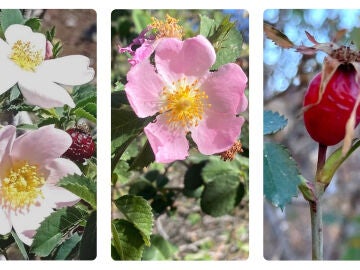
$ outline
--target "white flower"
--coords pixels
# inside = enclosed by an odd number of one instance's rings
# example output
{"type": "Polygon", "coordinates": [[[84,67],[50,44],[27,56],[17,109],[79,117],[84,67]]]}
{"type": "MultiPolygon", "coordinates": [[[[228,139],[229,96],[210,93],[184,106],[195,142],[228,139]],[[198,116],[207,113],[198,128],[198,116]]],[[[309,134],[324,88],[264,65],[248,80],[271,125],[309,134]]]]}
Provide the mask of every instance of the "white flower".
{"type": "Polygon", "coordinates": [[[40,33],[35,33],[27,26],[15,24],[8,27],[5,32],[6,41],[0,39],[0,94],[4,93],[17,83],[27,103],[45,108],[59,107],[66,104],[72,107],[76,106],[68,92],[59,84],[72,86],[84,84],[91,81],[94,76],[94,70],[89,67],[89,58],[81,55],[74,55],[53,59],[45,59],[46,49],[46,37],[40,33]]]}
{"type": "Polygon", "coordinates": [[[13,227],[21,241],[28,245],[32,244],[33,238],[42,221],[54,211],[53,208],[60,208],[73,205],[79,201],[79,197],[61,187],[57,186],[58,181],[65,176],[75,174],[81,175],[81,172],[75,163],[67,159],[59,158],[70,146],[72,142],[71,136],[64,131],[55,128],[51,125],[42,127],[37,130],[30,131],[16,138],[16,127],[9,125],[0,129],[0,235],[4,235],[10,232],[13,227]]]}

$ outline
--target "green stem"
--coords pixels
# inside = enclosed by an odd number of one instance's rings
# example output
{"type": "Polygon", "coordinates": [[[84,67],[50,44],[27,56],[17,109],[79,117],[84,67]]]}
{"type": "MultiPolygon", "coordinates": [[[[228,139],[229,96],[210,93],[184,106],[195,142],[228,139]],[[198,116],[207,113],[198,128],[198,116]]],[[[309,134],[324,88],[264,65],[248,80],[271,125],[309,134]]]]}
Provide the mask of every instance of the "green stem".
{"type": "MultiPolygon", "coordinates": [[[[314,190],[315,200],[309,201],[310,209],[312,240],[312,260],[323,260],[323,232],[322,211],[321,198],[324,192],[325,188],[324,184],[315,180],[314,186],[314,190]]],[[[324,165],[326,160],[326,156],[327,146],[319,143],[317,168],[316,175],[320,172],[324,165]]],[[[314,178],[317,179],[318,177],[314,178]]]]}
{"type": "MultiPolygon", "coordinates": [[[[323,231],[322,214],[322,210],[321,199],[317,199],[314,201],[309,201],[310,209],[311,225],[312,247],[312,260],[323,260],[323,231]]],[[[316,183],[315,189],[315,193],[319,193],[316,190],[320,188],[320,187],[321,186],[316,183]]]]}

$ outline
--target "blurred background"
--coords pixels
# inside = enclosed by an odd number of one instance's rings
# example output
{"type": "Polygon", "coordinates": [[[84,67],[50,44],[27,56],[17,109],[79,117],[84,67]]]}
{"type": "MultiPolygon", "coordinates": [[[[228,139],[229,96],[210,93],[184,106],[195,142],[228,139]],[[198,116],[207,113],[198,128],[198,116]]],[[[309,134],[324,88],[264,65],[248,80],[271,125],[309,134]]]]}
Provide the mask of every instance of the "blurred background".
{"type": "MultiPolygon", "coordinates": [[[[175,251],[171,257],[166,258],[171,260],[240,260],[248,258],[248,195],[245,196],[241,202],[230,215],[215,218],[203,213],[197,199],[186,197],[179,192],[173,206],[177,211],[169,211],[156,217],[154,233],[160,235],[174,246],[175,251]]],[[[113,10],[112,15],[112,91],[116,90],[116,82],[126,83],[126,75],[130,67],[126,55],[118,53],[118,46],[125,47],[143,30],[144,20],[149,24],[151,16],[164,20],[166,13],[179,20],[179,24],[183,26],[185,31],[185,38],[197,35],[199,32],[200,14],[207,15],[212,19],[230,15],[232,21],[236,21],[236,27],[243,37],[242,52],[237,61],[248,76],[248,39],[248,28],[249,22],[248,13],[243,10],[113,10]]],[[[181,190],[184,185],[184,175],[187,169],[187,163],[180,161],[171,166],[167,174],[170,178],[169,187],[174,190],[181,190]]],[[[248,132],[243,129],[242,140],[246,153],[248,146],[248,132]]],[[[164,170],[164,164],[156,164],[157,168],[164,170]]],[[[114,218],[118,215],[115,208],[112,214],[114,218]]],[[[248,118],[246,112],[244,117],[248,118]]]]}
{"type": "MultiPolygon", "coordinates": [[[[282,49],[276,45],[264,35],[264,109],[276,111],[288,118],[288,124],[285,129],[272,136],[266,136],[265,140],[275,141],[285,145],[297,163],[302,174],[307,180],[312,180],[315,173],[317,158],[317,145],[308,134],[304,126],[301,110],[304,94],[310,81],[321,69],[325,53],[318,53],[313,56],[308,56],[298,53],[293,49],[282,49]]],[[[345,259],[354,260],[360,258],[360,155],[356,151],[339,169],[335,175],[323,198],[324,244],[324,257],[329,260],[345,259]]],[[[318,42],[326,42],[335,41],[341,45],[351,45],[360,50],[360,10],[314,10],[265,10],[264,15],[264,22],[271,24],[284,33],[296,45],[312,46],[305,34],[305,30],[313,35],[318,42]]],[[[294,198],[291,204],[287,205],[283,211],[274,207],[265,200],[264,205],[264,258],[270,260],[298,260],[311,259],[311,239],[309,206],[300,193],[298,198],[294,198]]],[[[328,149],[329,154],[339,147],[341,143],[328,149]]],[[[356,136],[360,136],[358,130],[356,136]]]]}

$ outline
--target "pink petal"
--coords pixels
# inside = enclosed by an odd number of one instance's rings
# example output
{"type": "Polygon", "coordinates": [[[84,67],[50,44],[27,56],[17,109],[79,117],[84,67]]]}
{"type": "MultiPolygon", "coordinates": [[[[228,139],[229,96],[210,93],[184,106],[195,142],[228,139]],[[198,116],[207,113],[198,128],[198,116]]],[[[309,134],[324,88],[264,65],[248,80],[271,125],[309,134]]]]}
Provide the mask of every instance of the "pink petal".
{"type": "Polygon", "coordinates": [[[17,212],[11,211],[11,220],[14,228],[21,241],[30,246],[32,243],[33,239],[32,239],[40,225],[43,220],[53,212],[52,208],[44,202],[42,202],[36,205],[32,205],[29,207],[29,211],[25,210],[22,212],[17,212]]]}
{"type": "Polygon", "coordinates": [[[9,125],[0,129],[0,181],[11,166],[11,160],[9,155],[14,141],[16,136],[16,128],[13,126],[9,125]]]}
{"type": "Polygon", "coordinates": [[[4,235],[10,232],[12,227],[11,223],[8,216],[4,211],[4,210],[0,208],[0,235],[4,235]]]}
{"type": "Polygon", "coordinates": [[[39,128],[38,130],[30,131],[19,137],[14,142],[12,151],[11,155],[14,160],[27,161],[31,164],[36,165],[41,165],[50,159],[54,159],[60,157],[70,146],[72,142],[71,136],[64,131],[54,128],[54,126],[50,125],[39,128]]]}
{"type": "Polygon", "coordinates": [[[133,66],[141,62],[146,59],[154,52],[154,48],[152,44],[153,43],[145,42],[138,48],[136,50],[132,58],[130,60],[129,58],[129,63],[133,66]]]}
{"type": "Polygon", "coordinates": [[[125,87],[126,94],[129,101],[131,105],[137,116],[141,117],[145,117],[153,115],[159,111],[159,96],[162,91],[164,84],[161,78],[155,71],[153,67],[148,60],[145,60],[131,68],[127,75],[128,82],[125,87]]]}
{"type": "Polygon", "coordinates": [[[77,203],[80,199],[79,197],[67,190],[61,187],[46,184],[46,185],[43,186],[42,191],[46,201],[47,205],[53,208],[60,208],[68,206],[71,206],[77,203]]]}
{"type": "Polygon", "coordinates": [[[209,98],[208,101],[212,106],[211,108],[216,111],[220,113],[228,113],[237,114],[243,111],[247,108],[248,102],[246,97],[244,91],[246,87],[247,79],[246,75],[238,64],[231,63],[223,66],[216,72],[212,72],[201,86],[201,90],[205,91],[209,98]]]}
{"type": "Polygon", "coordinates": [[[198,36],[181,41],[175,38],[165,38],[160,41],[156,48],[155,61],[157,69],[164,79],[169,83],[176,81],[183,76],[197,78],[201,78],[215,62],[216,58],[215,50],[211,44],[205,37],[198,35],[198,36]]]}
{"type": "Polygon", "coordinates": [[[25,98],[26,103],[39,106],[43,108],[61,107],[65,105],[69,105],[71,107],[76,107],[71,97],[66,89],[57,84],[50,81],[45,77],[42,77],[38,74],[34,73],[30,73],[26,76],[21,76],[21,77],[18,83],[21,92],[25,98]]]}
{"type": "Polygon", "coordinates": [[[222,152],[228,150],[234,143],[240,135],[241,131],[241,127],[244,122],[244,118],[236,116],[232,114],[223,114],[212,111],[209,111],[203,120],[199,124],[198,126],[191,129],[191,135],[193,139],[197,145],[200,152],[204,154],[209,155],[222,152]]]}
{"type": "Polygon", "coordinates": [[[165,163],[169,163],[178,160],[184,160],[188,154],[189,145],[183,130],[174,130],[169,127],[166,122],[165,117],[161,115],[162,116],[157,117],[157,121],[155,123],[151,123],[146,126],[144,130],[147,137],[154,153],[156,162],[165,163]]]}
{"type": "Polygon", "coordinates": [[[58,159],[55,159],[45,163],[41,169],[44,171],[45,175],[47,175],[46,180],[47,178],[46,183],[49,184],[56,184],[59,180],[68,175],[72,175],[75,174],[80,175],[82,174],[80,170],[76,164],[70,160],[68,159],[60,158],[56,158],[58,159]]]}

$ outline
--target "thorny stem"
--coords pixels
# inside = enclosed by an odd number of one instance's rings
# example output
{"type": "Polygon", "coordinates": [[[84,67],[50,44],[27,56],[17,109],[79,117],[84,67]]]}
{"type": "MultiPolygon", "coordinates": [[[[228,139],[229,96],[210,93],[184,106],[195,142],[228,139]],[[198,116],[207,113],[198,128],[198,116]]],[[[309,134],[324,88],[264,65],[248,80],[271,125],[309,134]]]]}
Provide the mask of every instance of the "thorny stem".
{"type": "MultiPolygon", "coordinates": [[[[314,185],[315,200],[309,201],[310,209],[311,224],[312,238],[312,260],[323,260],[323,232],[322,211],[321,198],[325,188],[324,184],[315,180],[314,185]]],[[[317,168],[316,175],[320,172],[324,165],[326,160],[326,156],[327,146],[319,143],[317,168]]]]}

